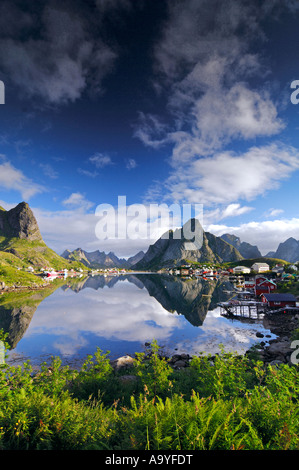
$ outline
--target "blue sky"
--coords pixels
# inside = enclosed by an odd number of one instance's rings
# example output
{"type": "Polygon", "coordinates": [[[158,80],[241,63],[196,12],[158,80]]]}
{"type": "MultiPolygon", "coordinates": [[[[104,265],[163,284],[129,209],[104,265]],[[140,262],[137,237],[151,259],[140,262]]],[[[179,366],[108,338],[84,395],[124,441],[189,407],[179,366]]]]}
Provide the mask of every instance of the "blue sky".
{"type": "Polygon", "coordinates": [[[204,204],[203,226],[216,235],[233,233],[245,241],[258,245],[263,254],[276,249],[279,243],[292,236],[299,240],[299,217],[297,205],[299,157],[299,106],[291,103],[291,82],[299,79],[298,58],[298,31],[299,7],[296,1],[168,0],[14,1],[4,1],[0,4],[0,79],[5,83],[5,104],[0,106],[0,204],[7,209],[24,200],[32,207],[45,241],[60,254],[64,249],[111,250],[120,256],[131,256],[154,241],[144,238],[99,240],[94,232],[99,218],[95,214],[97,206],[105,203],[117,206],[119,196],[125,196],[128,207],[137,204],[204,204]]]}

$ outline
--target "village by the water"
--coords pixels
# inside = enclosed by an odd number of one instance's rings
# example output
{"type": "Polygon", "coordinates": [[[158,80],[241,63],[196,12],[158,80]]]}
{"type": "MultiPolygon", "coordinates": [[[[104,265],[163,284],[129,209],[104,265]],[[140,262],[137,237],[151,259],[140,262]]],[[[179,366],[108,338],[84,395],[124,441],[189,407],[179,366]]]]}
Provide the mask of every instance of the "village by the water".
{"type": "Polygon", "coordinates": [[[267,263],[259,262],[255,262],[251,267],[241,266],[225,269],[217,269],[213,267],[209,268],[203,267],[199,269],[193,266],[185,266],[169,269],[169,274],[179,275],[185,277],[199,276],[207,279],[214,278],[225,277],[234,284],[234,288],[231,292],[232,296],[228,301],[219,303],[223,312],[229,316],[242,315],[257,316],[261,313],[293,313],[295,314],[299,312],[299,302],[297,302],[298,297],[292,293],[284,292],[276,292],[289,281],[296,281],[299,277],[297,264],[289,265],[287,269],[284,264],[276,264],[272,269],[267,263]]]}

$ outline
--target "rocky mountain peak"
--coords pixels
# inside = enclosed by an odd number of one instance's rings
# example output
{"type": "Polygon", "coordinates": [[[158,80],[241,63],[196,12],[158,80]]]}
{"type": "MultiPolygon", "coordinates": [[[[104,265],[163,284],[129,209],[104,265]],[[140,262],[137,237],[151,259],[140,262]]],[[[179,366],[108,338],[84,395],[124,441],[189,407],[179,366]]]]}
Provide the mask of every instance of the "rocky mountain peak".
{"type": "Polygon", "coordinates": [[[0,235],[9,238],[15,238],[26,239],[30,241],[42,241],[42,237],[36,220],[34,215],[28,204],[25,202],[21,202],[15,207],[9,210],[10,211],[2,210],[0,212],[0,235]]]}
{"type": "Polygon", "coordinates": [[[260,251],[257,246],[249,244],[249,243],[241,241],[242,240],[238,237],[232,234],[223,234],[221,237],[222,239],[236,248],[241,254],[244,258],[258,258],[262,256],[260,251]]]}
{"type": "Polygon", "coordinates": [[[194,219],[189,219],[191,220],[180,229],[173,231],[168,231],[152,245],[150,245],[143,258],[134,266],[139,269],[151,269],[183,264],[186,262],[226,262],[244,259],[237,249],[222,239],[208,232],[204,232],[199,222],[194,219]]]}
{"type": "Polygon", "coordinates": [[[299,259],[299,239],[298,242],[295,238],[291,237],[284,242],[279,244],[277,251],[273,253],[273,257],[285,260],[293,263],[298,261],[299,259]]]}

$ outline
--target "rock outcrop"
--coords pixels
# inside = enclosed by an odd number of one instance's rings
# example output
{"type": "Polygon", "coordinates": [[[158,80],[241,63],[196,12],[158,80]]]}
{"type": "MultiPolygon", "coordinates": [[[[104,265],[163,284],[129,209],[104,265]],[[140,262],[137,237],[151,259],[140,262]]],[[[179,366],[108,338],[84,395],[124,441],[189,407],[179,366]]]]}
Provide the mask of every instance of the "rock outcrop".
{"type": "Polygon", "coordinates": [[[248,259],[255,258],[259,258],[262,256],[257,246],[251,244],[246,242],[241,242],[240,238],[234,235],[230,234],[224,234],[220,237],[228,243],[229,243],[237,249],[243,257],[248,259]]]}
{"type": "Polygon", "coordinates": [[[43,239],[39,229],[37,221],[29,205],[25,202],[21,202],[15,207],[7,211],[0,206],[0,259],[5,265],[7,257],[6,253],[9,253],[15,257],[10,260],[15,264],[9,263],[9,267],[18,266],[18,260],[34,267],[52,267],[58,269],[62,269],[66,267],[73,267],[73,263],[68,263],[55,252],[47,246],[43,239]]]}
{"type": "Polygon", "coordinates": [[[0,213],[0,236],[7,238],[13,238],[26,239],[30,241],[43,241],[37,222],[33,213],[29,206],[26,202],[21,202],[15,207],[8,211],[1,208],[0,213]]]}

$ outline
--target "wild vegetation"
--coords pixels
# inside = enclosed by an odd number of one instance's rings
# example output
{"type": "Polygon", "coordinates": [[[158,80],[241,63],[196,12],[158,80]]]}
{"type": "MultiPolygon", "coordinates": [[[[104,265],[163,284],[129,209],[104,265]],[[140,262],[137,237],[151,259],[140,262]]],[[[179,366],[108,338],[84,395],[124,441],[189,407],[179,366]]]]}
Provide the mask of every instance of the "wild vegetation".
{"type": "Polygon", "coordinates": [[[262,362],[256,362],[248,356],[243,357],[222,353],[214,358],[203,356],[193,358],[188,369],[173,370],[167,360],[160,356],[158,344],[154,341],[149,354],[137,354],[133,370],[116,371],[111,365],[108,354],[98,349],[93,356],[88,357],[80,370],[72,370],[62,364],[60,358],[54,358],[51,364],[41,364],[40,371],[34,372],[29,362],[20,367],[14,367],[3,364],[0,369],[0,449],[47,449],[51,450],[76,449],[146,450],[247,449],[263,450],[274,449],[299,449],[298,403],[299,393],[298,365],[265,366],[262,362]]]}
{"type": "Polygon", "coordinates": [[[280,283],[279,284],[279,292],[282,293],[290,293],[296,296],[299,296],[299,281],[296,277],[296,279],[286,280],[280,283]]]}

